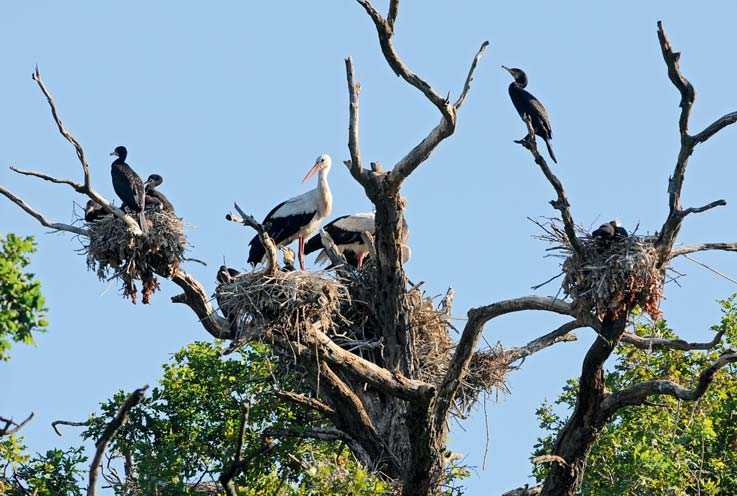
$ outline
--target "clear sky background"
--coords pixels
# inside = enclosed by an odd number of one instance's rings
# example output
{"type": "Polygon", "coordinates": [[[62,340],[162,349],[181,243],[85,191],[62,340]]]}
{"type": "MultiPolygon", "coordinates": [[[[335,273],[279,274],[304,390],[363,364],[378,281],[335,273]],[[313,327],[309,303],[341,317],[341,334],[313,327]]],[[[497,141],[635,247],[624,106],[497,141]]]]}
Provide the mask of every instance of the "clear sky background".
{"type": "MultiPolygon", "coordinates": [[[[85,202],[70,189],[13,174],[10,164],[81,180],[81,170],[72,147],[57,133],[45,100],[29,75],[37,63],[66,124],[85,147],[97,190],[112,200],[109,153],[120,144],[128,146],[130,163],[142,177],[155,172],[165,176],[164,191],[189,226],[190,256],[208,261],[209,267],[185,266],[211,290],[223,256],[231,266],[244,267],[251,231],[223,219],[234,201],[260,219],[277,203],[312,187],[299,183],[319,153],[331,154],[334,166],[329,178],[334,198],[333,216],[369,210],[371,205],[341,163],[347,157],[348,102],[343,59],[352,55],[361,89],[361,146],[365,162],[379,160],[389,169],[439,121],[439,112],[416,90],[394,76],[382,57],[373,24],[359,5],[350,1],[292,2],[57,2],[43,0],[0,4],[0,42],[3,71],[0,90],[0,180],[54,220],[72,222],[74,202],[85,202]]],[[[539,231],[526,217],[551,216],[554,193],[526,150],[513,142],[526,132],[506,93],[511,77],[499,65],[521,67],[529,73],[529,89],[549,109],[558,164],[554,169],[566,187],[576,222],[592,227],[616,217],[640,233],[657,231],[667,215],[667,180],[678,152],[678,93],[669,81],[656,36],[656,21],[662,19],[675,49],[682,51],[681,68],[698,90],[690,127],[696,132],[724,113],[737,110],[734,20],[737,16],[736,3],[648,2],[514,2],[402,0],[394,44],[408,66],[441,92],[457,98],[474,54],[485,39],[491,42],[460,115],[456,132],[410,178],[404,187],[413,256],[405,270],[432,295],[455,287],[454,316],[463,318],[470,307],[534,293],[530,288],[558,273],[559,260],[545,257],[547,245],[531,237],[539,231]]],[[[0,197],[0,231],[36,236],[39,245],[32,264],[48,300],[50,328],[35,347],[14,346],[11,362],[0,364],[0,414],[22,419],[32,410],[37,417],[22,431],[32,451],[81,443],[72,427],[59,439],[48,424],[55,419],[82,420],[116,391],[156,383],[170,354],[191,341],[210,339],[189,308],[168,302],[178,289],[165,280],[149,306],[133,305],[85,269],[79,241],[68,234],[51,234],[5,199],[0,197]]],[[[468,494],[496,494],[528,482],[530,452],[539,432],[533,412],[545,398],[553,399],[567,379],[578,375],[582,358],[594,335],[582,329],[577,343],[564,343],[530,357],[521,370],[510,375],[512,394],[487,401],[489,451],[483,468],[486,432],[482,408],[470,420],[452,426],[450,446],[477,469],[467,485],[468,494]]],[[[681,242],[735,241],[735,145],[737,128],[729,128],[697,149],[690,163],[683,198],[685,206],[699,206],[723,197],[730,205],[687,219],[681,232],[681,242]]],[[[688,276],[667,287],[663,309],[672,326],[686,339],[708,340],[720,314],[716,300],[732,294],[736,286],[685,259],[674,265],[688,276]]],[[[522,345],[564,321],[552,315],[526,314],[495,319],[483,332],[487,342],[522,345]]],[[[702,254],[695,257],[737,277],[737,264],[730,254],[702,254]]],[[[536,293],[555,295],[559,280],[536,293]]],[[[387,2],[375,2],[383,13],[387,2]]]]}

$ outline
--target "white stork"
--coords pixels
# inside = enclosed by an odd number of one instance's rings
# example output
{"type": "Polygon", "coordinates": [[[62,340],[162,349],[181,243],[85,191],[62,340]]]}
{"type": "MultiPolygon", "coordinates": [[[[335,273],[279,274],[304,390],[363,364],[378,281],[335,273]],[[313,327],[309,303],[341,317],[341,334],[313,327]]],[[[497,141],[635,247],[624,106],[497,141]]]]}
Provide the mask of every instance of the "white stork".
{"type": "MultiPolygon", "coordinates": [[[[332,197],[328,183],[327,178],[331,165],[330,155],[324,154],[317,158],[315,164],[304,178],[303,183],[310,179],[319,170],[319,180],[316,188],[279,204],[269,212],[262,223],[277,246],[284,246],[299,238],[299,256],[300,268],[304,271],[304,238],[310,235],[316,231],[321,221],[330,214],[332,207],[332,197]]],[[[261,262],[265,254],[265,250],[257,235],[249,243],[250,248],[249,252],[248,263],[255,265],[261,262]]]]}
{"type": "MultiPolygon", "coordinates": [[[[368,212],[338,217],[323,228],[330,235],[339,251],[344,255],[349,265],[360,269],[364,260],[369,251],[361,235],[364,231],[373,235],[375,231],[375,212],[368,212]]],[[[402,254],[402,262],[406,263],[411,256],[411,251],[407,245],[409,234],[409,227],[403,218],[403,224],[401,244],[402,254]]],[[[305,246],[305,255],[314,252],[323,248],[322,242],[319,233],[308,240],[305,246]]],[[[323,249],[316,259],[316,263],[325,263],[328,258],[323,249]]]]}

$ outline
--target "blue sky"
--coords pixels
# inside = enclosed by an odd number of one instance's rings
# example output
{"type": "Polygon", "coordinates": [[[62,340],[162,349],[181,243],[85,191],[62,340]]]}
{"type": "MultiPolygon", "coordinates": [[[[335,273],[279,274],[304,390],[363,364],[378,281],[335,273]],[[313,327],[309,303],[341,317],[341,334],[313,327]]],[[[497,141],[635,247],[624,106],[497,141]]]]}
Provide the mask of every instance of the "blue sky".
{"type": "MultiPolygon", "coordinates": [[[[4,68],[0,88],[0,181],[56,221],[71,222],[76,195],[68,189],[17,176],[6,168],[12,164],[79,179],[82,173],[71,146],[57,134],[44,99],[29,76],[37,63],[67,126],[85,146],[97,190],[112,200],[108,154],[121,143],[129,148],[129,163],[143,176],[156,172],[165,176],[164,190],[190,228],[191,256],[210,263],[186,267],[213,291],[215,270],[225,256],[230,265],[244,266],[250,231],[223,220],[233,201],[260,219],[278,202],[307,190],[300,182],[318,154],[329,153],[335,163],[329,178],[334,198],[333,216],[369,210],[370,205],[341,163],[347,157],[347,94],[343,58],[352,55],[361,91],[361,146],[365,162],[377,160],[390,168],[438,122],[438,112],[421,94],[394,76],[381,55],[373,26],[361,7],[351,1],[297,2],[74,2],[5,2],[0,8],[0,43],[4,68]]],[[[454,316],[461,318],[470,307],[533,293],[529,288],[558,273],[558,260],[545,257],[545,244],[530,237],[538,231],[525,217],[554,215],[548,203],[555,195],[526,150],[512,142],[526,133],[506,93],[511,78],[499,65],[522,67],[529,74],[529,89],[548,108],[553,128],[553,144],[559,163],[555,169],[567,189],[575,220],[588,227],[618,217],[627,229],[654,232],[667,215],[667,181],[677,154],[678,93],[668,80],[656,36],[656,21],[661,19],[681,60],[682,69],[698,91],[690,126],[694,132],[737,107],[734,22],[737,4],[721,2],[698,8],[682,2],[542,2],[525,4],[475,1],[453,2],[406,0],[401,3],[394,44],[406,63],[442,94],[458,95],[473,56],[483,40],[491,42],[459,117],[457,131],[410,178],[404,188],[413,257],[405,269],[433,295],[455,287],[454,316]]],[[[0,231],[36,236],[39,250],[31,266],[44,285],[51,325],[36,347],[14,347],[12,361],[0,365],[0,413],[19,418],[34,410],[36,417],[23,431],[32,450],[79,444],[72,428],[58,439],[48,424],[55,419],[81,420],[116,391],[155,383],[168,356],[190,341],[210,339],[188,308],[168,303],[176,288],[166,281],[150,306],[133,306],[85,268],[78,241],[66,234],[50,234],[4,198],[0,200],[0,231]]],[[[489,452],[483,469],[485,426],[483,410],[451,429],[451,447],[478,468],[468,484],[468,494],[496,494],[525,483],[530,470],[528,458],[538,432],[533,410],[546,398],[553,399],[566,379],[576,375],[593,334],[581,330],[578,343],[560,345],[531,357],[510,379],[512,394],[487,401],[489,452]]],[[[730,128],[698,148],[690,162],[683,198],[685,206],[699,206],[723,197],[730,205],[687,219],[681,233],[681,242],[734,241],[735,128],[730,128]]],[[[734,285],[683,259],[674,265],[688,276],[666,288],[665,315],[682,337],[703,340],[720,315],[716,300],[735,292],[734,285]]],[[[492,321],[483,332],[488,342],[518,346],[558,326],[560,317],[524,313],[492,321]]],[[[735,259],[727,254],[702,254],[695,257],[736,277],[735,259]]],[[[537,294],[556,294],[556,283],[543,287],[537,294]]]]}

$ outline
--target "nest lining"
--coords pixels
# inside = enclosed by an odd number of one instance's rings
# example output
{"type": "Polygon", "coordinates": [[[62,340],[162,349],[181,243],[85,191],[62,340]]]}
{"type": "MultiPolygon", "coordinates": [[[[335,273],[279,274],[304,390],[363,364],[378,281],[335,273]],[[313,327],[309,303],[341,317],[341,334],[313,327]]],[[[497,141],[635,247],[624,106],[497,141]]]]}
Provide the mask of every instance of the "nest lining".
{"type": "Polygon", "coordinates": [[[132,236],[126,223],[111,214],[89,223],[90,237],[83,250],[86,255],[88,269],[94,271],[101,280],[120,279],[124,297],[130,297],[136,304],[137,292],[135,280],[142,281],[143,303],[149,303],[151,294],[159,288],[155,272],[167,278],[175,273],[184,256],[187,245],[182,220],[170,213],[151,209],[145,211],[148,230],[147,234],[142,236],[132,236]]]}
{"type": "Polygon", "coordinates": [[[663,296],[663,289],[665,268],[658,268],[658,256],[652,237],[631,235],[625,238],[608,241],[593,238],[585,231],[579,232],[579,239],[584,252],[581,257],[572,248],[565,233],[557,226],[551,224],[545,235],[540,237],[555,244],[567,257],[562,266],[564,277],[562,288],[565,294],[571,298],[580,311],[592,312],[600,316],[610,312],[616,319],[622,311],[638,306],[656,320],[663,316],[658,304],[663,296]]]}

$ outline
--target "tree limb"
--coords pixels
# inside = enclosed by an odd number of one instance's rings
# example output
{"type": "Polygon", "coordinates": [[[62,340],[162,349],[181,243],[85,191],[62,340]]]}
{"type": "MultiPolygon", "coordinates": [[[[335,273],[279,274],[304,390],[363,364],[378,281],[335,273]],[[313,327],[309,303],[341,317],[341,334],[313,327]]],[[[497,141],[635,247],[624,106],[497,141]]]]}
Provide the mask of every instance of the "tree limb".
{"type": "Polygon", "coordinates": [[[17,432],[33,419],[35,413],[31,412],[31,414],[23,421],[19,424],[15,422],[11,419],[7,419],[3,417],[0,417],[0,422],[5,422],[5,427],[0,428],[0,437],[4,436],[8,436],[13,434],[17,432]],[[11,427],[11,425],[15,425],[17,427],[11,427]]]}
{"type": "Polygon", "coordinates": [[[510,364],[516,361],[527,357],[541,350],[551,346],[559,342],[565,342],[578,340],[576,336],[569,332],[579,328],[588,326],[581,321],[575,320],[563,325],[551,332],[531,341],[525,346],[511,349],[506,352],[506,363],[510,364]]]}
{"type": "Polygon", "coordinates": [[[533,156],[534,160],[557,193],[557,199],[549,202],[551,205],[561,213],[565,232],[572,248],[579,257],[584,257],[584,252],[581,244],[576,234],[574,221],[570,212],[570,205],[567,199],[567,195],[560,181],[550,168],[545,160],[539,152],[536,143],[534,129],[529,116],[524,119],[528,129],[528,136],[524,139],[515,141],[530,151],[533,156]]]}
{"type": "Polygon", "coordinates": [[[83,236],[88,237],[91,235],[89,230],[65,224],[54,222],[49,220],[41,213],[34,209],[23,200],[9,190],[2,186],[0,186],[0,194],[5,196],[37,220],[44,226],[59,231],[64,231],[83,236]]]}
{"type": "Polygon", "coordinates": [[[325,415],[330,415],[335,414],[335,410],[331,407],[322,402],[317,399],[309,397],[289,391],[277,390],[272,393],[278,397],[317,411],[325,415]]]}
{"type": "Polygon", "coordinates": [[[243,224],[256,230],[260,241],[264,247],[267,260],[265,271],[266,274],[271,275],[275,274],[278,269],[278,262],[277,249],[276,245],[269,235],[265,228],[251,216],[247,214],[239,207],[237,203],[234,203],[234,207],[240,213],[241,217],[236,216],[230,213],[226,214],[226,219],[235,222],[243,224]]]}
{"type": "Polygon", "coordinates": [[[727,204],[726,200],[721,199],[716,201],[715,201],[701,207],[694,207],[688,208],[684,210],[679,211],[678,213],[681,217],[685,217],[692,213],[700,213],[714,208],[720,206],[726,206],[727,204]]]}
{"type": "Polygon", "coordinates": [[[345,59],[347,81],[349,93],[349,139],[348,144],[351,160],[345,162],[355,180],[361,184],[365,189],[369,187],[369,183],[366,172],[363,168],[360,151],[359,138],[359,101],[360,85],[354,81],[354,70],[351,56],[345,59]]]}
{"type": "Polygon", "coordinates": [[[737,251],[737,242],[733,243],[708,243],[684,246],[679,248],[672,249],[668,258],[669,260],[679,256],[686,255],[701,251],[717,250],[728,251],[737,251]]]}
{"type": "Polygon", "coordinates": [[[468,313],[468,319],[447,371],[438,389],[433,415],[436,425],[436,429],[440,432],[439,426],[444,423],[456,392],[467,372],[470,361],[486,322],[496,317],[509,313],[528,310],[540,310],[569,315],[574,315],[572,304],[552,297],[534,296],[528,296],[511,300],[506,300],[482,307],[470,309],[468,313]]]}
{"type": "Polygon", "coordinates": [[[719,344],[724,334],[725,330],[720,330],[715,335],[713,339],[709,342],[695,342],[691,343],[681,339],[667,339],[651,337],[642,337],[630,332],[625,332],[622,337],[622,341],[643,350],[661,350],[665,349],[686,351],[701,350],[710,350],[719,344]]]}
{"type": "Polygon", "coordinates": [[[478,51],[473,60],[470,68],[462,91],[458,99],[454,104],[455,109],[458,111],[464,102],[467,95],[470,89],[471,83],[473,80],[474,73],[479,60],[480,60],[489,44],[489,41],[484,41],[478,51]]]}
{"type": "Polygon", "coordinates": [[[184,293],[172,297],[172,302],[177,303],[183,303],[190,307],[196,314],[204,328],[214,337],[218,339],[233,339],[234,337],[225,318],[218,316],[210,301],[204,288],[199,281],[189,274],[181,269],[178,269],[171,277],[171,281],[183,289],[184,293]]]}
{"type": "Polygon", "coordinates": [[[89,421],[79,422],[61,420],[57,420],[53,422],[52,421],[51,426],[58,436],[62,436],[61,431],[57,427],[57,425],[65,425],[77,427],[89,426],[89,421]]]}
{"type": "Polygon", "coordinates": [[[98,471],[104,453],[108,444],[122,426],[127,422],[130,409],[137,405],[143,398],[149,386],[145,385],[144,387],[135,390],[123,403],[115,416],[107,426],[96,443],[96,451],[90,466],[89,475],[89,481],[87,491],[87,496],[96,496],[97,490],[96,486],[98,475],[98,471]]]}
{"type": "Polygon", "coordinates": [[[272,428],[264,430],[264,435],[272,437],[290,437],[305,438],[329,441],[338,440],[347,441],[352,441],[346,433],[334,427],[315,427],[308,429],[280,429],[272,428]]]}
{"type": "Polygon", "coordinates": [[[728,114],[727,114],[718,119],[702,131],[694,136],[693,137],[695,144],[701,143],[706,141],[725,127],[726,127],[737,122],[737,112],[733,112],[728,114]]]}
{"type": "Polygon", "coordinates": [[[694,388],[689,390],[669,380],[655,380],[643,382],[617,392],[609,394],[602,403],[602,410],[604,414],[610,416],[623,407],[643,404],[652,395],[669,395],[675,398],[687,401],[695,401],[704,394],[713,380],[716,373],[725,366],[731,363],[737,362],[737,351],[731,349],[722,353],[714,363],[702,371],[694,388]]]}

